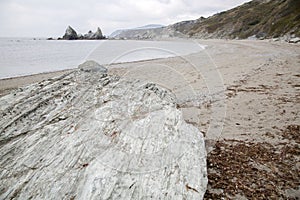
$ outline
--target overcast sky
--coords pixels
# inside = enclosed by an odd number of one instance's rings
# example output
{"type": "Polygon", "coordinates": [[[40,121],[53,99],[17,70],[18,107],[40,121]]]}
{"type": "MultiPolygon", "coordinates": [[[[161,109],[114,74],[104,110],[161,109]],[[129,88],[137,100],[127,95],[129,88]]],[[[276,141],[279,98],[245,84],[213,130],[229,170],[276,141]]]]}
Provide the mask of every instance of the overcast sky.
{"type": "Polygon", "coordinates": [[[0,0],[0,36],[25,37],[58,37],[63,35],[67,25],[71,25],[78,33],[85,33],[89,30],[95,31],[98,25],[106,36],[117,29],[130,28],[137,27],[149,24],[161,24],[166,25],[185,20],[196,19],[202,16],[208,17],[213,14],[232,8],[250,0],[84,0],[0,0]]]}

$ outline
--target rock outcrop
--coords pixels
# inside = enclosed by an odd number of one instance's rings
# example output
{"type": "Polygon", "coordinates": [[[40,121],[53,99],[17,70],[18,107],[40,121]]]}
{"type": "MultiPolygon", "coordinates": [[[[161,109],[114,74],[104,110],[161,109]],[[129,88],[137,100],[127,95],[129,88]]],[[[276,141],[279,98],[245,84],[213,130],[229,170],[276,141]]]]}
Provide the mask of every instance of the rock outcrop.
{"type": "MultiPolygon", "coordinates": [[[[75,30],[70,26],[68,26],[66,30],[65,35],[61,38],[64,40],[96,40],[105,39],[105,36],[103,36],[101,29],[98,27],[96,32],[94,33],[90,30],[88,33],[83,35],[79,33],[78,35],[75,30]]],[[[60,37],[59,39],[61,39],[60,37]]]]}
{"type": "Polygon", "coordinates": [[[75,30],[70,26],[68,26],[63,37],[64,40],[74,40],[78,39],[78,36],[75,30]]]}
{"type": "Polygon", "coordinates": [[[101,30],[98,26],[97,30],[94,35],[94,39],[103,39],[103,35],[101,30]]]}
{"type": "Polygon", "coordinates": [[[91,30],[86,34],[84,35],[83,39],[94,40],[100,39],[104,39],[105,38],[102,34],[102,32],[100,28],[98,27],[96,32],[94,34],[91,30]]]}
{"type": "Polygon", "coordinates": [[[136,80],[126,80],[119,77],[106,74],[104,70],[93,62],[89,61],[76,70],[62,76],[21,88],[7,95],[0,98],[0,165],[1,169],[0,178],[0,199],[151,199],[202,199],[207,186],[206,155],[202,134],[194,127],[183,120],[181,111],[176,108],[175,97],[171,92],[153,83],[146,83],[136,80]]]}
{"type": "Polygon", "coordinates": [[[86,39],[92,39],[94,34],[90,29],[87,34],[84,34],[83,38],[86,39]]]}
{"type": "Polygon", "coordinates": [[[88,60],[90,61],[87,61],[79,65],[78,67],[81,71],[88,72],[96,72],[107,73],[107,68],[106,68],[103,66],[102,66],[96,62],[92,60],[88,60]]]}

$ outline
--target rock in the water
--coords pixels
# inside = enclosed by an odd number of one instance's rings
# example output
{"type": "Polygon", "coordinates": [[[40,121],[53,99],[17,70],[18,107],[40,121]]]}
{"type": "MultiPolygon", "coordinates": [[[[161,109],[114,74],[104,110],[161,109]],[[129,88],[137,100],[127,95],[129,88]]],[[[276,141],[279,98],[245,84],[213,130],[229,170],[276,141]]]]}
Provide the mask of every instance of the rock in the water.
{"type": "Polygon", "coordinates": [[[77,33],[78,36],[79,41],[80,40],[84,39],[84,36],[80,33],[78,35],[77,33]]]}
{"type": "Polygon", "coordinates": [[[91,30],[86,34],[84,35],[83,39],[93,40],[100,39],[104,39],[104,35],[103,37],[102,32],[100,28],[98,27],[96,32],[94,34],[91,30]]]}
{"type": "Polygon", "coordinates": [[[77,70],[59,77],[31,85],[0,98],[0,165],[1,169],[0,178],[0,199],[202,199],[205,192],[207,183],[206,156],[203,137],[198,129],[184,121],[181,111],[177,109],[175,96],[169,91],[154,84],[148,84],[134,80],[123,80],[118,77],[109,75],[105,76],[101,73],[85,73],[86,66],[83,71],[77,70]]]}
{"type": "MultiPolygon", "coordinates": [[[[81,35],[83,34],[77,34],[75,30],[70,26],[68,26],[64,35],[62,38],[63,39],[66,40],[92,40],[105,39],[105,38],[102,34],[102,32],[100,28],[98,27],[96,32],[94,33],[90,30],[87,34],[81,35]]],[[[60,38],[58,38],[58,39],[62,39],[60,38]]]]}
{"type": "Polygon", "coordinates": [[[98,27],[96,32],[95,33],[93,38],[96,39],[103,39],[104,38],[102,32],[100,28],[98,27]]]}
{"type": "Polygon", "coordinates": [[[68,26],[65,33],[63,37],[63,39],[68,40],[74,40],[78,39],[78,36],[75,30],[70,26],[68,26]]]}
{"type": "Polygon", "coordinates": [[[87,61],[79,65],[78,67],[81,71],[88,72],[96,72],[107,73],[107,68],[106,68],[103,66],[92,60],[88,60],[90,61],[87,61]]]}
{"type": "Polygon", "coordinates": [[[94,34],[91,30],[86,34],[84,35],[84,39],[93,39],[94,35],[94,34]]]}

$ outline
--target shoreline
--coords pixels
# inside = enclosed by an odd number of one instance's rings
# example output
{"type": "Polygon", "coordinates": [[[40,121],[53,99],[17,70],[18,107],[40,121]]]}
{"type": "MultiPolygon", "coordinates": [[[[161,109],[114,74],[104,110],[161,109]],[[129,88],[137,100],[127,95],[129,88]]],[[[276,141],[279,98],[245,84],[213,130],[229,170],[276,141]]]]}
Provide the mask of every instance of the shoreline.
{"type": "MultiPolygon", "coordinates": [[[[2,96],[6,94],[7,93],[3,94],[4,91],[9,91],[24,86],[51,78],[62,75],[66,73],[71,72],[77,69],[77,66],[76,68],[66,69],[62,70],[45,72],[27,75],[23,75],[5,78],[0,79],[0,96],[2,96]]],[[[173,58],[178,56],[173,56],[175,57],[156,58],[143,60],[132,61],[126,62],[121,62],[109,64],[105,64],[102,66],[108,67],[112,67],[107,69],[109,70],[113,70],[114,71],[123,64],[133,64],[143,62],[155,61],[164,59],[168,59],[173,58]]]]}
{"type": "Polygon", "coordinates": [[[46,72],[29,75],[19,76],[1,79],[0,80],[0,96],[6,95],[7,94],[12,90],[28,85],[38,82],[46,80],[54,77],[59,76],[65,73],[70,72],[75,69],[65,69],[67,70],[62,70],[50,72],[46,72]]]}
{"type": "MultiPolygon", "coordinates": [[[[65,73],[70,72],[77,69],[78,65],[77,67],[69,69],[58,70],[56,71],[43,72],[34,74],[26,75],[15,76],[11,77],[3,78],[0,79],[0,96],[2,96],[6,94],[11,90],[24,86],[51,78],[62,75],[65,73]]],[[[129,61],[112,63],[110,64],[102,64],[103,66],[108,67],[108,70],[116,71],[115,67],[116,68],[118,68],[124,64],[126,65],[129,64],[133,64],[146,62],[157,61],[166,59],[170,59],[183,56],[187,56],[193,54],[198,53],[200,52],[196,52],[184,55],[180,55],[165,57],[152,58],[140,60],[129,61]]],[[[207,46],[208,45],[203,45],[203,50],[201,51],[204,51],[207,46]]]]}
{"type": "MultiPolygon", "coordinates": [[[[66,69],[55,71],[43,72],[35,74],[17,76],[5,78],[0,79],[0,96],[8,94],[11,90],[34,83],[52,78],[77,69],[77,68],[66,69]]],[[[243,44],[251,43],[249,44],[259,43],[272,44],[276,46],[289,46],[291,47],[296,46],[300,46],[299,44],[293,44],[279,41],[265,40],[236,40],[214,39],[208,39],[204,40],[196,39],[192,39],[186,38],[188,39],[179,39],[178,41],[185,41],[188,40],[188,41],[192,40],[204,46],[203,52],[207,50],[207,48],[211,48],[219,43],[223,43],[224,44],[229,43],[234,44],[238,44],[245,43],[243,44]]],[[[128,68],[131,64],[135,65],[138,64],[142,64],[146,62],[156,62],[173,59],[179,57],[187,57],[194,54],[201,53],[196,51],[196,53],[192,53],[185,55],[174,56],[159,58],[153,58],[142,60],[131,61],[125,62],[121,62],[109,64],[103,64],[103,66],[108,67],[109,72],[115,73],[119,75],[121,70],[122,72],[125,64],[128,68]]],[[[178,40],[173,39],[171,40],[156,40],[159,41],[176,41],[178,40]]],[[[153,40],[148,40],[151,41],[153,40]]]]}

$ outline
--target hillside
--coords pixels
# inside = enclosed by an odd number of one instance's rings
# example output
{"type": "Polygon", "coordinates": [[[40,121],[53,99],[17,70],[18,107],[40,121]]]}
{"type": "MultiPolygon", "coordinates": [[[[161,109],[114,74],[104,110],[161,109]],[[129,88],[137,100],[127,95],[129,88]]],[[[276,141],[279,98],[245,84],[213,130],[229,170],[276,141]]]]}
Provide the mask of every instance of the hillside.
{"type": "Polygon", "coordinates": [[[187,35],[193,37],[216,38],[230,38],[228,39],[238,38],[243,39],[255,35],[259,37],[265,37],[270,38],[283,36],[288,33],[300,36],[300,0],[278,0],[274,1],[268,0],[255,0],[225,12],[221,12],[206,19],[195,23],[190,29],[178,30],[187,35]]]}
{"type": "Polygon", "coordinates": [[[244,39],[250,37],[265,38],[288,37],[295,36],[300,37],[300,0],[278,0],[274,1],[268,0],[254,0],[234,8],[230,10],[219,13],[207,18],[201,17],[196,20],[185,21],[173,24],[166,27],[153,29],[133,30],[127,30],[115,36],[130,39],[155,39],[169,37],[182,37],[207,38],[244,39]]]}

